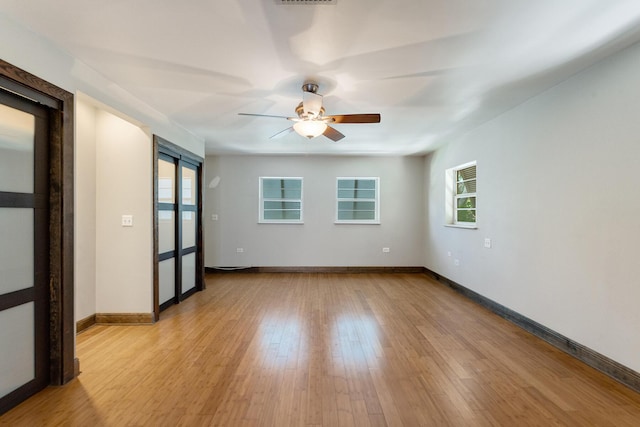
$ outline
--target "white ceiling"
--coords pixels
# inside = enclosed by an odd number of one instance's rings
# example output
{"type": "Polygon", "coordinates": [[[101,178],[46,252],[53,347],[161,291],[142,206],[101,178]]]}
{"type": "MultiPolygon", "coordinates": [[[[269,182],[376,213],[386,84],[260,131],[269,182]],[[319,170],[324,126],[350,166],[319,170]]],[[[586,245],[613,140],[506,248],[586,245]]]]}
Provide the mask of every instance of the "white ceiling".
{"type": "Polygon", "coordinates": [[[337,0],[335,5],[279,4],[281,0],[62,0],[0,0],[1,12],[46,37],[141,100],[206,141],[206,153],[272,153],[406,155],[425,153],[489,120],[612,53],[640,40],[640,0],[337,0]],[[292,124],[284,119],[237,116],[239,112],[292,116],[302,97],[301,85],[309,80],[319,84],[327,114],[382,113],[380,124],[343,124],[334,126],[347,136],[337,144],[322,136],[309,141],[294,132],[280,139],[268,138],[292,124]]]}

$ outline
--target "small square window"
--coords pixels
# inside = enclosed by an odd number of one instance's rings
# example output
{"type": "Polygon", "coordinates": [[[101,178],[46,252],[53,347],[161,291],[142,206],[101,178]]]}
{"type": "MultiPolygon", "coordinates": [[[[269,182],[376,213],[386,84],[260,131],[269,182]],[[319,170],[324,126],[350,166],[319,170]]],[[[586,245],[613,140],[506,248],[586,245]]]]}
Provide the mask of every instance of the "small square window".
{"type": "Polygon", "coordinates": [[[358,177],[338,177],[337,182],[336,223],[379,224],[379,178],[375,177],[364,178],[358,177]]]}
{"type": "Polygon", "coordinates": [[[260,187],[259,192],[260,196],[259,223],[303,223],[303,179],[298,177],[260,177],[259,182],[260,187]]]}

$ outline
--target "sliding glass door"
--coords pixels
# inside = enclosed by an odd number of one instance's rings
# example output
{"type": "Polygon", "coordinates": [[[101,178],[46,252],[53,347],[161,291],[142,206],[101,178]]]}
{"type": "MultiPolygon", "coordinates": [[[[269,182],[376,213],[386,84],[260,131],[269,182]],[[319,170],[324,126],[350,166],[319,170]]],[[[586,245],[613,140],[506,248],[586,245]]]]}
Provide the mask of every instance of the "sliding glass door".
{"type": "Polygon", "coordinates": [[[0,413],[43,388],[49,383],[49,225],[48,122],[48,108],[0,90],[0,350],[0,413]]]}
{"type": "Polygon", "coordinates": [[[201,187],[202,159],[156,137],[155,141],[156,153],[155,205],[156,221],[156,267],[155,282],[156,316],[169,306],[178,303],[203,287],[202,227],[201,216],[202,204],[201,197],[202,191],[201,187]]]}

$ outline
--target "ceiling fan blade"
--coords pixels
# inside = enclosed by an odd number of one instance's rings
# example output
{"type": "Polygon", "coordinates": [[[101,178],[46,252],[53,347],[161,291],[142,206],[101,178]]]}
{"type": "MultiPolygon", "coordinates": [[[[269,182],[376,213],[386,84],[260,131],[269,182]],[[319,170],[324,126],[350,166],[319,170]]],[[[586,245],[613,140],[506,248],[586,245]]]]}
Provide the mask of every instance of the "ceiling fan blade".
{"type": "Polygon", "coordinates": [[[263,117],[280,118],[288,119],[290,118],[286,116],[272,115],[261,114],[245,113],[238,113],[238,115],[249,116],[263,117]]]}
{"type": "Polygon", "coordinates": [[[375,113],[373,114],[356,114],[338,115],[334,115],[324,116],[333,119],[333,123],[355,123],[353,124],[362,123],[379,123],[381,119],[381,114],[375,113]]]}
{"type": "Polygon", "coordinates": [[[329,126],[327,126],[327,127],[323,134],[326,137],[336,142],[344,138],[345,136],[340,132],[333,128],[329,126]]]}
{"type": "Polygon", "coordinates": [[[277,139],[287,135],[292,132],[294,131],[294,129],[293,127],[289,127],[289,128],[283,130],[271,136],[270,139],[277,139]]]}
{"type": "Polygon", "coordinates": [[[314,115],[318,115],[322,108],[322,95],[310,92],[303,92],[303,109],[304,113],[308,114],[310,113],[314,115]]]}

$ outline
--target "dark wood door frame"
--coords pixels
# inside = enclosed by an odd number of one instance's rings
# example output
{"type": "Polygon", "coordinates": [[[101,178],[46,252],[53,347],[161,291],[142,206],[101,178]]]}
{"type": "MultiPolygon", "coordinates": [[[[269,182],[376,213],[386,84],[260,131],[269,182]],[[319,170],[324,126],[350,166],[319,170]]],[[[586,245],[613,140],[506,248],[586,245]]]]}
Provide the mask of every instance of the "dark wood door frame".
{"type": "MultiPolygon", "coordinates": [[[[176,159],[176,176],[182,172],[180,168],[184,163],[196,167],[196,176],[198,192],[196,210],[197,219],[196,234],[196,287],[184,295],[176,290],[175,302],[178,302],[193,292],[201,291],[205,288],[204,277],[203,220],[202,216],[203,208],[203,169],[204,159],[154,134],[153,139],[153,233],[154,237],[153,274],[154,321],[159,320],[160,313],[159,290],[158,217],[158,160],[161,153],[176,159]]],[[[182,221],[181,198],[181,187],[176,184],[176,206],[178,206],[175,224],[176,228],[175,239],[176,243],[176,260],[183,255],[182,250],[177,250],[181,246],[177,244],[183,238],[179,232],[178,222],[182,221]]],[[[176,268],[176,278],[181,276],[181,271],[178,264],[176,268]]]]}
{"type": "Polygon", "coordinates": [[[74,305],[74,284],[73,280],[74,264],[74,223],[73,206],[74,154],[73,150],[74,118],[74,95],[0,59],[0,87],[21,96],[46,106],[50,109],[49,172],[50,176],[49,219],[49,245],[50,353],[50,383],[55,386],[67,383],[77,375],[78,365],[75,354],[74,305]]]}

